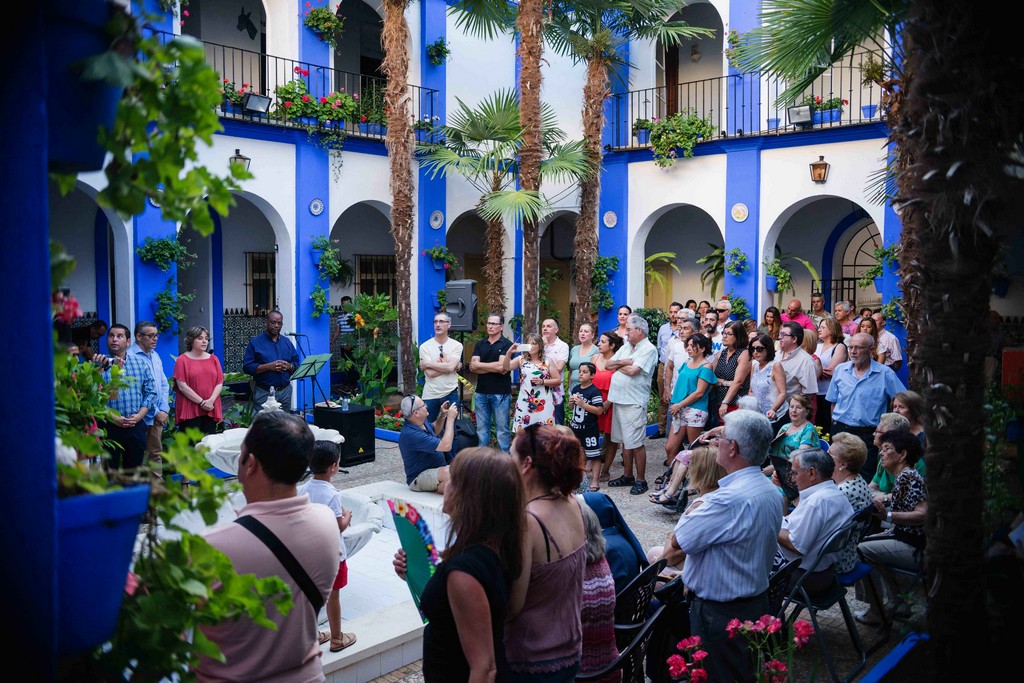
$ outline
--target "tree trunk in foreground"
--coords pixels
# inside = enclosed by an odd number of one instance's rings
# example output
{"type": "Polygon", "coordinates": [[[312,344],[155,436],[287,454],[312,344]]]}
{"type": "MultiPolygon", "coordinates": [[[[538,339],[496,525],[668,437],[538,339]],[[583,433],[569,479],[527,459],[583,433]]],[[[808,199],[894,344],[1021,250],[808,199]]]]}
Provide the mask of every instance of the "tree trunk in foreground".
{"type": "MultiPolygon", "coordinates": [[[[542,82],[541,65],[542,50],[543,6],[541,0],[520,0],[516,25],[520,38],[518,53],[521,64],[519,84],[520,110],[520,121],[524,131],[520,157],[520,183],[523,190],[540,191],[540,165],[542,152],[541,107],[540,95],[542,82]]],[[[523,297],[524,333],[538,331],[539,241],[539,226],[536,221],[523,220],[523,297]]]]}

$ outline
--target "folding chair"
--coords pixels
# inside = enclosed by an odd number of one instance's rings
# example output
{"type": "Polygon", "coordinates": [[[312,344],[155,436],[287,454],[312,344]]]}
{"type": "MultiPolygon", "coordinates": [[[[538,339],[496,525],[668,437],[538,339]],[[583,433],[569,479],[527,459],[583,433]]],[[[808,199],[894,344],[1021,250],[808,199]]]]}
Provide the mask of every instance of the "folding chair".
{"type": "Polygon", "coordinates": [[[662,605],[644,622],[642,626],[626,647],[620,653],[618,657],[601,670],[590,674],[576,676],[575,681],[596,681],[604,679],[617,672],[621,672],[621,683],[646,683],[646,678],[644,665],[647,651],[655,625],[666,607],[662,605]]]}
{"type": "MultiPolygon", "coordinates": [[[[883,605],[875,584],[871,577],[872,566],[859,560],[851,571],[836,574],[838,582],[845,588],[853,587],[858,581],[863,581],[866,590],[871,591],[877,605],[883,605]]],[[[858,542],[865,536],[870,524],[873,505],[868,505],[855,513],[851,521],[859,526],[859,531],[853,538],[858,542]]],[[[870,655],[887,642],[890,638],[892,621],[883,609],[883,623],[879,630],[881,635],[878,640],[867,647],[867,654],[870,655]]]]}
{"type": "Polygon", "coordinates": [[[644,626],[650,604],[655,591],[660,573],[667,564],[667,560],[663,559],[649,565],[620,591],[616,595],[614,625],[617,647],[621,650],[625,648],[640,629],[644,626]]]}
{"type": "Polygon", "coordinates": [[[787,626],[791,625],[803,610],[807,610],[813,624],[816,638],[833,681],[840,681],[816,616],[819,611],[827,610],[838,603],[846,626],[859,658],[859,663],[844,681],[852,680],[867,663],[868,652],[861,638],[855,621],[846,599],[846,587],[841,585],[832,567],[827,562],[832,555],[842,550],[850,540],[859,534],[861,525],[853,517],[831,534],[818,555],[803,574],[799,577],[785,598],[783,612],[788,604],[795,607],[785,621],[787,626]],[[828,572],[831,579],[829,586],[811,591],[804,586],[808,578],[820,572],[828,572]]]}

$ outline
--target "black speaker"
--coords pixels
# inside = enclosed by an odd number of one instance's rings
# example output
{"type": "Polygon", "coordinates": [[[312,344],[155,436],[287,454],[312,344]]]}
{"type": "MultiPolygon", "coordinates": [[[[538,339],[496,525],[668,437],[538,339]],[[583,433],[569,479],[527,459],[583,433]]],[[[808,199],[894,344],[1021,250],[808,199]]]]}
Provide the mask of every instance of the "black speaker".
{"type": "Polygon", "coordinates": [[[350,405],[347,411],[337,408],[314,407],[313,424],[324,429],[336,429],[344,438],[344,443],[340,444],[341,455],[340,463],[342,467],[375,461],[374,411],[370,406],[350,405]]]}
{"type": "Polygon", "coordinates": [[[458,332],[474,332],[477,328],[477,307],[476,280],[454,280],[447,283],[446,289],[447,301],[447,312],[451,319],[451,325],[449,331],[458,332]]]}

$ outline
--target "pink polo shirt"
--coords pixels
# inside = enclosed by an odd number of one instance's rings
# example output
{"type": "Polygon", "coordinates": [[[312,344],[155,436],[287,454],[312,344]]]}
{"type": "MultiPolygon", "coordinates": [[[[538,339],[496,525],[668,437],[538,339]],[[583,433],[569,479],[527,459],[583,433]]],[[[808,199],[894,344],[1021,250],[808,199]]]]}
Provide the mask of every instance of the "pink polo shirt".
{"type": "Polygon", "coordinates": [[[789,317],[786,312],[782,312],[780,317],[782,322],[794,322],[806,329],[815,330],[816,328],[812,321],[806,313],[802,312],[794,318],[789,317]]]}

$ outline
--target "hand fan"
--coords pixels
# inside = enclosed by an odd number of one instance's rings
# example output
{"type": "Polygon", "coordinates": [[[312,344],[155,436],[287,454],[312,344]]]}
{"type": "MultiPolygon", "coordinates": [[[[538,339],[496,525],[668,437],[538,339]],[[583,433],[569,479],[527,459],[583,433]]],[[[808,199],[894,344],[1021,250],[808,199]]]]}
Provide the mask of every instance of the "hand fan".
{"type": "Polygon", "coordinates": [[[401,544],[406,553],[407,570],[406,581],[416,606],[425,623],[427,621],[420,609],[420,597],[426,584],[433,574],[440,561],[430,529],[415,507],[406,502],[388,499],[388,503],[401,544]]]}

